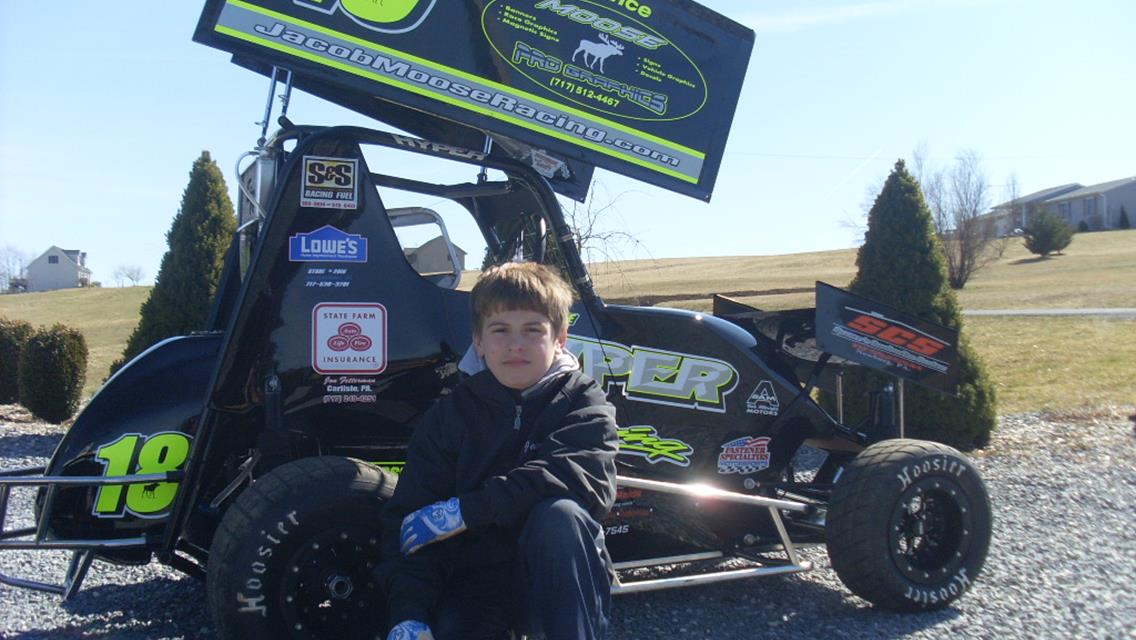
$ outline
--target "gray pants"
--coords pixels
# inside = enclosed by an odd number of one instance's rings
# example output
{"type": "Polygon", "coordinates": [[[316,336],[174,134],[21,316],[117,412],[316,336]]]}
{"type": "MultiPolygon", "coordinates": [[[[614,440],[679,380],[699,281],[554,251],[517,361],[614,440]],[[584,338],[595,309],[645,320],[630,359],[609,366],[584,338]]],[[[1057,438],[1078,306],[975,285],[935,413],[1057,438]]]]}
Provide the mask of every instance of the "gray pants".
{"type": "Polygon", "coordinates": [[[565,499],[548,499],[533,508],[520,535],[516,557],[513,562],[454,573],[449,581],[431,628],[437,640],[474,640],[508,638],[514,633],[542,633],[550,640],[578,640],[602,638],[609,624],[611,607],[610,584],[610,562],[604,545],[602,528],[578,503],[565,499]]]}

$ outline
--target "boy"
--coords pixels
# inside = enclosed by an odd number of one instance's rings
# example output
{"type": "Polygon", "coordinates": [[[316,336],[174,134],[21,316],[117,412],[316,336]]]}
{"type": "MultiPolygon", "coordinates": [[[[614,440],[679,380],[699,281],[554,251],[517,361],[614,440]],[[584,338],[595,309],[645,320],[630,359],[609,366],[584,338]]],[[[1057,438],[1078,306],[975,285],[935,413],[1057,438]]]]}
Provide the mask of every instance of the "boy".
{"type": "Polygon", "coordinates": [[[556,273],[541,264],[509,263],[486,270],[471,292],[474,349],[462,360],[461,369],[472,375],[425,414],[410,443],[405,468],[384,513],[384,561],[377,572],[389,596],[391,630],[387,640],[510,638],[511,631],[541,631],[552,640],[602,637],[609,620],[611,567],[600,524],[614,501],[617,440],[614,409],[597,382],[581,373],[575,358],[564,350],[572,291],[556,273]]]}

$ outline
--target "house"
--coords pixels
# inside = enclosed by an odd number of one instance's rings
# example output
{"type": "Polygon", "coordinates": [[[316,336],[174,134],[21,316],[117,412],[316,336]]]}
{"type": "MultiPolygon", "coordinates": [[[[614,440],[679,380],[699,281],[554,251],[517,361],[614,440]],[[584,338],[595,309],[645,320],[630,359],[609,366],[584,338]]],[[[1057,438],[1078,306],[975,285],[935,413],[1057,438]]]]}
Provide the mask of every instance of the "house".
{"type": "Polygon", "coordinates": [[[1084,188],[1078,182],[1045,189],[996,205],[988,215],[995,225],[995,234],[999,237],[1010,235],[1017,229],[1024,229],[1029,223],[1031,218],[1040,210],[1043,203],[1051,198],[1057,197],[1084,188]]]}
{"type": "MultiPolygon", "coordinates": [[[[449,273],[455,270],[444,236],[438,236],[416,248],[410,249],[403,249],[409,263],[421,274],[449,273]]],[[[456,267],[457,272],[464,270],[467,252],[455,245],[454,247],[459,263],[456,267]]]]}
{"type": "Polygon", "coordinates": [[[1083,225],[1093,231],[1119,228],[1121,223],[1121,207],[1127,212],[1130,225],[1136,215],[1136,177],[1131,177],[1084,187],[1049,198],[1044,201],[1044,206],[1058,215],[1072,228],[1079,228],[1083,225]]]}
{"type": "Polygon", "coordinates": [[[86,253],[76,250],[66,250],[53,246],[26,266],[27,291],[44,291],[89,286],[91,278],[91,270],[86,267],[86,253]]]}

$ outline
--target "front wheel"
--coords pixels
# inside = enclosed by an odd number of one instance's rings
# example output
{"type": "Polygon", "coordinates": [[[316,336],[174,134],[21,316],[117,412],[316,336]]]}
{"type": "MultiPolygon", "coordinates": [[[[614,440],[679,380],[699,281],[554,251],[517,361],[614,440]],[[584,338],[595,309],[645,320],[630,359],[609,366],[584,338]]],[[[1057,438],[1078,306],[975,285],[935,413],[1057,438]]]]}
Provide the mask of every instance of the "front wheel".
{"type": "Polygon", "coordinates": [[[970,587],[983,566],[990,541],[992,516],[988,495],[978,471],[962,454],[947,445],[919,440],[886,440],[867,447],[845,468],[834,489],[829,508],[826,527],[826,542],[831,564],[847,588],[877,606],[903,611],[924,611],[946,607],[970,587]]]}
{"type": "Polygon", "coordinates": [[[383,504],[392,494],[396,480],[378,469],[355,459],[326,456],[300,459],[275,468],[243,492],[225,514],[213,540],[208,558],[206,590],[210,609],[221,638],[371,638],[386,628],[386,598],[371,573],[381,558],[380,515],[383,504]]]}

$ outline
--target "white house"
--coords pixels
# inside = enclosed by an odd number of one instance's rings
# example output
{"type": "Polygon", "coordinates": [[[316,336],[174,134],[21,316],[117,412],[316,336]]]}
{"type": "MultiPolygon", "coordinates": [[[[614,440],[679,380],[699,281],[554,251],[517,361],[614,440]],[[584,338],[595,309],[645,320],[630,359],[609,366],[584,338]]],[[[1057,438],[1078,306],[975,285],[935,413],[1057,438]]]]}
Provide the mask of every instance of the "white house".
{"type": "Polygon", "coordinates": [[[1085,187],[1046,199],[1042,205],[1060,216],[1070,227],[1077,228],[1083,223],[1088,229],[1093,231],[1119,228],[1121,224],[1121,208],[1126,212],[1131,226],[1136,215],[1136,176],[1085,187]]]}
{"type": "Polygon", "coordinates": [[[1022,229],[1028,226],[1032,218],[1042,207],[1044,202],[1051,198],[1057,197],[1084,188],[1080,183],[1071,183],[1038,191],[994,206],[989,216],[994,220],[996,234],[1000,237],[1009,235],[1016,229],[1022,229]]]}
{"type": "Polygon", "coordinates": [[[86,253],[78,250],[66,250],[53,246],[26,266],[27,291],[45,291],[86,286],[90,284],[91,270],[86,267],[86,253]]]}

